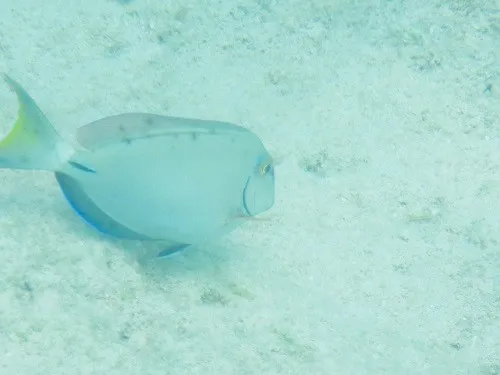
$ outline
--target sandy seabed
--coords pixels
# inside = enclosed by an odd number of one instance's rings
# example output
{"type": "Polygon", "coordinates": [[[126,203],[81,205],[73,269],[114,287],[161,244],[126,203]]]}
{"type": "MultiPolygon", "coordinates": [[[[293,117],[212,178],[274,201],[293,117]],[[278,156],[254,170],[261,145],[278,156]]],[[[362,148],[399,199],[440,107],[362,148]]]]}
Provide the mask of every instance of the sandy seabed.
{"type": "MultiPolygon", "coordinates": [[[[86,226],[66,203],[49,172],[1,170],[0,206],[0,375],[73,374],[308,374],[315,375],[372,374],[499,375],[500,363],[500,0],[403,1],[291,0],[222,1],[2,0],[0,4],[0,70],[21,81],[62,134],[70,136],[77,126],[114,113],[141,111],[177,116],[222,120],[244,125],[258,134],[277,160],[276,204],[270,212],[214,243],[157,263],[135,256],[156,250],[150,244],[110,241],[86,226]]],[[[5,84],[0,86],[0,130],[6,135],[15,119],[17,101],[5,84]]]]}

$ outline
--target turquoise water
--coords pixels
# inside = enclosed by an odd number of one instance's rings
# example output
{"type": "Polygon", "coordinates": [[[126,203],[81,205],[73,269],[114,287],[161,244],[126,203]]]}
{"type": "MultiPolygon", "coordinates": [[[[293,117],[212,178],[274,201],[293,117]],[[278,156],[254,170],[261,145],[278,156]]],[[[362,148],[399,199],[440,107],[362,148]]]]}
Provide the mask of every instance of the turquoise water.
{"type": "MultiPolygon", "coordinates": [[[[2,170],[0,204],[0,374],[357,374],[500,374],[500,73],[500,2],[496,1],[287,1],[198,2],[149,0],[111,1],[3,0],[0,5],[0,69],[22,82],[61,133],[69,139],[77,127],[104,116],[135,111],[227,121],[246,126],[259,135],[276,159],[276,202],[272,210],[220,240],[159,262],[147,257],[159,249],[154,245],[110,240],[91,230],[70,210],[50,173],[2,170]]],[[[0,128],[5,135],[15,120],[17,102],[4,83],[0,87],[0,128]]]]}

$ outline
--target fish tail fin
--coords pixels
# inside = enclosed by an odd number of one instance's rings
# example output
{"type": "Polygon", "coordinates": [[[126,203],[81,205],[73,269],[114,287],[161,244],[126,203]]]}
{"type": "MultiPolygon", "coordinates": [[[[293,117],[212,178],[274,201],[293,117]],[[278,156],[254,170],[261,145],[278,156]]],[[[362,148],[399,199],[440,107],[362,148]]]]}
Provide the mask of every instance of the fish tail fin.
{"type": "Polygon", "coordinates": [[[74,152],[72,145],[64,140],[57,132],[50,122],[45,116],[34,101],[21,85],[7,75],[3,75],[4,79],[11,89],[16,93],[19,105],[18,116],[16,123],[6,137],[0,141],[0,168],[48,170],[53,171],[58,169],[74,152]]]}

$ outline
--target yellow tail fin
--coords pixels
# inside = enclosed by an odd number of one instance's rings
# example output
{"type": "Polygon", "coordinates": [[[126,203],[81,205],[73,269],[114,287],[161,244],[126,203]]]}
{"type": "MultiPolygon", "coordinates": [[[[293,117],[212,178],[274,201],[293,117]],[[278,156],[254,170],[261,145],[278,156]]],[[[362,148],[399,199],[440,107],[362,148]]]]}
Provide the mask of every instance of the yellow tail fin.
{"type": "Polygon", "coordinates": [[[14,80],[8,76],[4,75],[5,80],[9,86],[17,95],[19,106],[18,117],[14,126],[10,132],[0,143],[0,168],[23,169],[35,169],[56,171],[73,153],[73,147],[60,136],[49,121],[41,111],[35,102],[25,90],[14,80]]]}

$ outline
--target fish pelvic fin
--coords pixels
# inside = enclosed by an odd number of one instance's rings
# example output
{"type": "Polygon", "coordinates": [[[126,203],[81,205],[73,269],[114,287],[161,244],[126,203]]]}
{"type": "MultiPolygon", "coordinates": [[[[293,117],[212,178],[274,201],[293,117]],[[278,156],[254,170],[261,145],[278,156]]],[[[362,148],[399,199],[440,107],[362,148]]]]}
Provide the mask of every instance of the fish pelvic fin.
{"type": "Polygon", "coordinates": [[[25,91],[21,85],[7,75],[4,75],[3,78],[11,89],[16,93],[19,106],[17,121],[5,138],[0,141],[0,168],[47,170],[54,171],[67,161],[74,152],[73,146],[59,135],[48,119],[44,115],[30,95],[25,91]]]}

